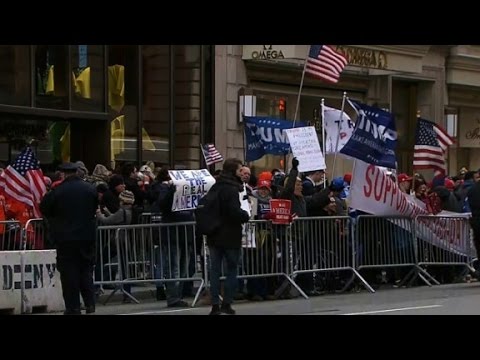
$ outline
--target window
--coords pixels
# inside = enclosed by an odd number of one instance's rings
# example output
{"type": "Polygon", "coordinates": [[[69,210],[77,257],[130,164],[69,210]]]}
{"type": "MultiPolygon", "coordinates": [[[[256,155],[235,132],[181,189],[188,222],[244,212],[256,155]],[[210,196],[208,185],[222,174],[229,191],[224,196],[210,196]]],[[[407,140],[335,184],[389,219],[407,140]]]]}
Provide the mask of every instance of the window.
{"type": "Polygon", "coordinates": [[[72,45],[71,49],[72,97],[72,110],[87,111],[91,111],[104,112],[104,56],[103,51],[104,47],[101,45],[72,45]]]}
{"type": "Polygon", "coordinates": [[[118,164],[126,162],[137,162],[138,154],[137,134],[138,128],[138,64],[137,57],[138,46],[132,45],[113,45],[109,46],[108,67],[108,107],[111,118],[111,159],[118,164]]]}
{"type": "Polygon", "coordinates": [[[68,65],[68,46],[58,45],[35,45],[35,54],[35,106],[41,108],[64,109],[68,109],[68,99],[69,95],[67,74],[71,77],[68,65]]]}
{"type": "Polygon", "coordinates": [[[31,98],[30,93],[30,56],[29,46],[23,45],[0,45],[0,103],[3,104],[12,105],[29,106],[31,98]]]}

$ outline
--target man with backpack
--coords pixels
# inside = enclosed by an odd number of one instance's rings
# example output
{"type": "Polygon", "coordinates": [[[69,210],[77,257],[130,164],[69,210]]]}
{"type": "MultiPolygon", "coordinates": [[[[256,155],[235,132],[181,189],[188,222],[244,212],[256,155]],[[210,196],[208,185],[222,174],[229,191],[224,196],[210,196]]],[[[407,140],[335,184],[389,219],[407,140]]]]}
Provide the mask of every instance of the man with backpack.
{"type": "Polygon", "coordinates": [[[238,283],[237,278],[237,272],[241,252],[242,230],[242,224],[248,222],[249,218],[248,212],[241,209],[239,194],[243,191],[241,176],[242,161],[232,158],[225,161],[223,165],[223,170],[217,182],[200,202],[196,212],[196,217],[198,230],[202,235],[206,235],[209,251],[211,268],[210,275],[210,286],[212,301],[212,309],[209,315],[216,315],[225,314],[234,315],[235,311],[231,307],[238,283]],[[220,306],[220,281],[223,258],[226,262],[225,273],[225,291],[222,306],[220,306]]]}

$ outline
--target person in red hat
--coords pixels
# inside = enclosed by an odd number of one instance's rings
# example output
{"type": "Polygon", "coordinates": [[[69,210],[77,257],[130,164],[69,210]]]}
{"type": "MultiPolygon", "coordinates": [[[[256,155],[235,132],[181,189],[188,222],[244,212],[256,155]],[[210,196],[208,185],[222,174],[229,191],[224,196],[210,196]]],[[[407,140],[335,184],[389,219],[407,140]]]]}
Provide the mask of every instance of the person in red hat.
{"type": "Polygon", "coordinates": [[[411,184],[412,179],[413,178],[404,173],[400,173],[397,178],[399,187],[402,192],[409,194],[411,189],[412,183],[411,184]]]}

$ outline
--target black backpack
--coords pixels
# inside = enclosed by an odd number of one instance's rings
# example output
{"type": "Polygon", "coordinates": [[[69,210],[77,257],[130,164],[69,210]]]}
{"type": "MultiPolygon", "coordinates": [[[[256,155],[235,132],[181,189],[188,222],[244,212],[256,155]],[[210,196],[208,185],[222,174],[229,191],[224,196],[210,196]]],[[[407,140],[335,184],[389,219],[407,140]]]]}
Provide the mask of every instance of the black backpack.
{"type": "Polygon", "coordinates": [[[219,192],[216,186],[214,185],[205,196],[200,199],[196,211],[195,209],[195,214],[197,226],[197,231],[202,235],[210,236],[215,234],[219,229],[221,225],[221,218],[220,205],[219,192]]]}

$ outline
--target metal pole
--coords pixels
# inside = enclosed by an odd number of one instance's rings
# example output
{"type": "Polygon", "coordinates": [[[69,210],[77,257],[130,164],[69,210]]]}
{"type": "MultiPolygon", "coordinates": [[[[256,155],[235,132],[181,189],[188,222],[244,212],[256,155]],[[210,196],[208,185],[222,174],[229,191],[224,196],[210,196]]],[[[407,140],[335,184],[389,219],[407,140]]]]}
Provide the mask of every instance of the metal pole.
{"type": "Polygon", "coordinates": [[[335,149],[334,160],[332,168],[332,181],[333,179],[336,165],[336,161],[338,152],[338,148],[340,133],[340,125],[343,120],[343,118],[345,103],[347,93],[345,92],[343,93],[342,106],[341,111],[340,118],[337,124],[337,136],[335,149]]]}

